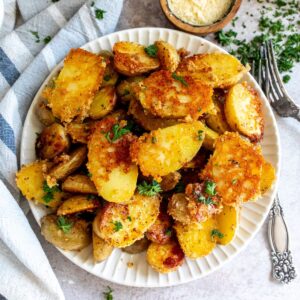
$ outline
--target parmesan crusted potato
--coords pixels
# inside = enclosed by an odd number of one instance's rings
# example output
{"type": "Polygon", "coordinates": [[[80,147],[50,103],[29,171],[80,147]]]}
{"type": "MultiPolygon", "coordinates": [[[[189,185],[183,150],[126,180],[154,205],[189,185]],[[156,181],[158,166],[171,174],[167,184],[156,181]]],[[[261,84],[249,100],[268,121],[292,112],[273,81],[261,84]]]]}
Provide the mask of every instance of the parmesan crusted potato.
{"type": "Polygon", "coordinates": [[[122,121],[121,123],[114,117],[108,117],[95,124],[93,132],[88,143],[88,160],[87,167],[91,175],[91,179],[94,183],[100,196],[109,202],[122,203],[130,202],[136,187],[138,172],[137,166],[132,162],[129,153],[130,144],[134,141],[134,137],[130,132],[118,136],[122,127],[122,121]]]}
{"type": "Polygon", "coordinates": [[[162,69],[167,70],[171,72],[175,72],[177,68],[180,61],[180,57],[175,48],[170,44],[164,41],[160,40],[155,42],[155,46],[157,47],[158,51],[157,50],[157,55],[160,61],[161,67],[162,69]]]}
{"type": "Polygon", "coordinates": [[[190,76],[203,84],[209,85],[215,88],[223,88],[231,86],[237,83],[249,69],[249,67],[244,67],[235,57],[228,54],[220,53],[207,53],[205,54],[197,54],[184,58],[178,66],[177,73],[182,76],[190,76]]]}
{"type": "Polygon", "coordinates": [[[93,227],[94,232],[112,246],[120,248],[128,246],[134,243],[135,241],[143,238],[144,234],[147,230],[155,221],[159,213],[160,199],[158,196],[148,197],[137,194],[135,194],[130,204],[126,204],[108,203],[98,214],[94,220],[93,227]]]}
{"type": "Polygon", "coordinates": [[[96,188],[94,184],[87,175],[75,174],[75,175],[71,175],[66,178],[62,184],[62,190],[66,192],[75,193],[90,194],[97,195],[98,193],[96,188]]]}
{"type": "Polygon", "coordinates": [[[134,88],[137,84],[139,82],[143,80],[144,80],[145,77],[143,76],[136,76],[134,77],[130,77],[125,80],[123,80],[117,85],[116,90],[118,98],[123,102],[126,103],[134,99],[135,99],[135,95],[134,88]]]}
{"type": "Polygon", "coordinates": [[[167,175],[163,177],[162,176],[162,180],[160,183],[161,189],[165,192],[170,191],[175,188],[176,184],[177,185],[181,178],[181,174],[178,172],[172,172],[167,175]]]}
{"type": "Polygon", "coordinates": [[[147,253],[147,261],[154,270],[161,273],[165,273],[172,272],[176,270],[183,264],[184,258],[184,254],[177,242],[172,240],[165,244],[158,244],[152,242],[148,248],[147,253]]]}
{"type": "Polygon", "coordinates": [[[263,136],[264,126],[264,119],[261,106],[261,101],[256,91],[249,85],[245,82],[237,84],[230,88],[225,102],[225,113],[228,123],[232,129],[238,131],[242,134],[246,136],[253,142],[257,142],[261,140],[263,136]]]}
{"type": "Polygon", "coordinates": [[[106,64],[105,60],[100,56],[94,54],[82,49],[72,49],[67,56],[64,62],[64,66],[55,81],[55,85],[53,89],[49,89],[47,93],[47,99],[54,115],[54,116],[58,118],[63,122],[69,123],[76,117],[81,120],[87,117],[89,109],[95,94],[101,85],[106,64]]]}
{"type": "Polygon", "coordinates": [[[145,47],[139,44],[132,42],[118,42],[113,45],[114,61],[114,68],[120,73],[129,76],[135,76],[152,71],[156,69],[160,66],[158,58],[153,58],[148,55],[145,51],[145,47]]]}
{"type": "Polygon", "coordinates": [[[105,260],[106,259],[110,256],[114,248],[103,240],[104,239],[99,238],[93,231],[92,237],[93,247],[93,254],[94,262],[97,263],[98,263],[105,260]]]}
{"type": "Polygon", "coordinates": [[[145,237],[141,239],[136,241],[131,245],[124,248],[122,248],[122,252],[123,251],[130,254],[135,254],[140,253],[146,251],[150,243],[148,239],[145,237]]]}
{"type": "Polygon", "coordinates": [[[39,120],[43,125],[48,126],[49,126],[55,122],[55,118],[50,108],[48,107],[47,106],[45,102],[41,102],[38,106],[37,111],[36,109],[37,116],[39,120]]]}
{"type": "Polygon", "coordinates": [[[115,85],[117,81],[119,76],[117,72],[114,70],[113,65],[113,56],[111,52],[110,55],[104,55],[100,53],[98,54],[102,56],[106,59],[106,67],[104,72],[103,79],[101,87],[109,86],[113,86],[115,85]]]}
{"type": "Polygon", "coordinates": [[[205,135],[203,122],[195,121],[191,123],[174,125],[163,129],[159,129],[148,134],[145,134],[131,144],[130,150],[130,154],[134,162],[138,164],[144,176],[152,176],[159,181],[160,177],[166,175],[179,169],[187,162],[191,160],[196,155],[200,148],[205,135]]]}
{"type": "Polygon", "coordinates": [[[188,209],[188,201],[185,194],[183,193],[175,193],[177,194],[173,194],[168,203],[168,214],[171,215],[174,220],[178,221],[183,224],[188,224],[192,222],[193,222],[192,218],[188,209]]]}
{"type": "Polygon", "coordinates": [[[254,145],[240,137],[239,134],[226,132],[218,138],[215,144],[215,150],[206,166],[200,175],[203,180],[210,179],[216,183],[216,189],[218,193],[222,198],[223,204],[230,205],[239,205],[243,202],[254,200],[260,195],[260,184],[262,172],[263,159],[260,147],[254,145]]]}
{"type": "Polygon", "coordinates": [[[73,122],[66,125],[66,130],[69,135],[74,143],[80,143],[87,144],[88,138],[91,132],[92,127],[92,123],[91,122],[85,123],[73,123],[73,122]]]}
{"type": "Polygon", "coordinates": [[[271,188],[276,177],[274,167],[268,162],[264,161],[263,163],[262,170],[262,175],[260,183],[260,189],[262,194],[263,194],[271,188]]]}
{"type": "Polygon", "coordinates": [[[205,113],[213,109],[212,95],[213,91],[211,87],[207,86],[195,81],[189,76],[182,77],[174,73],[162,70],[160,71],[154,72],[144,80],[135,88],[136,96],[144,108],[151,113],[156,116],[164,118],[185,118],[188,120],[193,119],[197,119],[205,113]]]}
{"type": "Polygon", "coordinates": [[[208,255],[215,247],[216,243],[212,235],[212,231],[217,228],[217,224],[215,219],[212,217],[200,224],[195,223],[191,223],[186,225],[176,222],[174,226],[180,246],[187,257],[193,259],[199,258],[208,255]]]}

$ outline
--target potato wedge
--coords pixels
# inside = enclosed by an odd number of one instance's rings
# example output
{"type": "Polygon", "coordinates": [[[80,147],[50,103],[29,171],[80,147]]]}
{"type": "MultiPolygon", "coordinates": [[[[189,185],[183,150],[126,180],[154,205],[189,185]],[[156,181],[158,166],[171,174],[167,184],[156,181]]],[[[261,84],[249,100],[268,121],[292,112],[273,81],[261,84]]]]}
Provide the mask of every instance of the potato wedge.
{"type": "Polygon", "coordinates": [[[114,68],[120,73],[129,76],[135,76],[152,71],[158,68],[160,64],[158,58],[153,58],[146,54],[145,47],[139,44],[132,42],[118,42],[113,45],[114,61],[114,68]]]}
{"type": "Polygon", "coordinates": [[[74,193],[89,194],[97,195],[98,193],[96,188],[94,184],[90,179],[88,176],[79,174],[75,174],[77,175],[71,175],[66,178],[62,184],[62,190],[66,192],[74,193]]]}
{"type": "Polygon", "coordinates": [[[97,263],[98,263],[107,259],[111,254],[114,248],[103,240],[104,239],[99,238],[93,231],[92,237],[93,247],[93,254],[94,262],[97,263]]]}
{"type": "Polygon", "coordinates": [[[214,146],[216,141],[219,136],[219,134],[211,129],[209,127],[205,126],[205,135],[203,143],[203,147],[211,151],[215,150],[214,149],[214,146]]]}
{"type": "Polygon", "coordinates": [[[217,224],[215,218],[211,217],[201,224],[193,223],[186,225],[176,222],[174,226],[180,246],[187,257],[193,259],[199,258],[207,255],[215,248],[216,244],[215,240],[211,237],[212,230],[217,229],[217,224]]]}
{"type": "Polygon", "coordinates": [[[264,119],[261,106],[261,101],[256,91],[249,85],[245,82],[237,84],[230,88],[226,98],[225,105],[225,115],[228,123],[232,129],[238,131],[242,134],[246,136],[253,142],[257,142],[261,140],[263,136],[264,126],[264,119]]]}
{"type": "Polygon", "coordinates": [[[41,102],[36,110],[37,115],[39,120],[42,124],[46,126],[50,126],[52,124],[56,121],[54,116],[50,108],[48,108],[45,102],[41,102]]]}
{"type": "Polygon", "coordinates": [[[235,57],[228,54],[215,52],[215,53],[198,54],[184,58],[179,65],[176,72],[182,76],[190,76],[203,84],[209,85],[215,88],[223,88],[231,86],[237,83],[249,69],[249,67],[244,67],[235,57]]]}
{"type": "Polygon", "coordinates": [[[161,176],[165,176],[181,168],[184,164],[192,159],[200,149],[205,135],[203,122],[197,121],[191,122],[193,123],[180,124],[168,127],[163,129],[159,129],[148,134],[145,134],[131,144],[130,150],[130,154],[134,162],[135,162],[139,165],[140,169],[144,176],[152,176],[159,181],[161,176]]]}
{"type": "Polygon", "coordinates": [[[84,196],[86,195],[75,195],[65,200],[59,207],[57,211],[57,215],[68,215],[78,213],[84,211],[93,211],[100,207],[100,203],[98,199],[94,196],[90,195],[84,196]]]}
{"type": "Polygon", "coordinates": [[[139,82],[145,79],[145,77],[143,76],[136,76],[134,77],[130,77],[125,80],[123,80],[117,85],[116,90],[116,91],[118,98],[120,98],[122,102],[126,103],[134,99],[135,99],[135,95],[134,88],[139,82]]]}
{"type": "Polygon", "coordinates": [[[101,85],[106,64],[105,59],[99,56],[82,49],[71,49],[64,62],[64,65],[55,82],[54,88],[49,90],[47,99],[52,110],[54,116],[58,118],[63,122],[69,123],[76,117],[81,120],[88,116],[88,113],[95,94],[101,85]]]}
{"type": "Polygon", "coordinates": [[[116,94],[115,89],[113,86],[107,85],[109,86],[102,87],[96,94],[90,107],[89,114],[90,118],[95,119],[99,119],[110,113],[113,110],[116,103],[116,94]]]}
{"type": "Polygon", "coordinates": [[[195,81],[189,76],[182,77],[174,73],[162,70],[153,73],[139,84],[135,90],[137,98],[145,109],[154,115],[163,118],[177,118],[198,119],[199,117],[213,108],[212,95],[213,91],[211,87],[203,85],[200,83],[195,81]]]}
{"type": "Polygon", "coordinates": [[[66,130],[69,135],[74,143],[80,143],[87,144],[89,135],[91,134],[92,126],[92,122],[84,123],[75,123],[73,122],[66,125],[66,130]]]}
{"type": "Polygon", "coordinates": [[[88,143],[88,161],[87,168],[92,175],[91,178],[97,188],[98,194],[106,200],[111,202],[122,203],[130,202],[136,187],[138,172],[137,166],[132,162],[129,153],[129,148],[135,137],[130,132],[125,134],[114,140],[115,136],[113,130],[117,128],[121,129],[122,123],[118,122],[116,118],[112,117],[108,117],[95,124],[94,132],[92,134],[88,143]]]}
{"type": "Polygon", "coordinates": [[[42,161],[36,161],[32,163],[24,166],[17,172],[16,177],[16,182],[17,186],[20,190],[27,200],[35,201],[53,208],[55,208],[60,205],[64,194],[56,188],[53,191],[52,196],[46,196],[47,192],[45,185],[45,173],[49,167],[49,163],[42,161]]]}
{"type": "Polygon", "coordinates": [[[126,204],[108,203],[98,214],[94,220],[93,225],[93,230],[99,237],[104,239],[106,242],[115,247],[122,248],[131,245],[137,240],[142,239],[146,231],[155,221],[159,213],[160,199],[158,196],[148,197],[137,194],[135,194],[130,204],[126,204]]]}
{"type": "Polygon", "coordinates": [[[260,146],[254,145],[240,137],[238,133],[227,132],[218,138],[215,144],[215,150],[213,154],[210,158],[206,166],[200,175],[203,180],[210,179],[216,183],[216,190],[222,198],[223,204],[230,205],[239,205],[243,202],[247,202],[251,200],[255,200],[260,194],[260,182],[262,174],[263,159],[260,146]]]}
{"type": "Polygon", "coordinates": [[[124,248],[122,248],[122,252],[123,251],[130,254],[135,254],[140,253],[146,251],[150,243],[150,241],[146,238],[145,237],[141,239],[136,241],[131,245],[124,248]]]}
{"type": "Polygon", "coordinates": [[[60,154],[68,151],[70,144],[65,128],[61,125],[57,123],[53,123],[53,124],[43,129],[43,130],[38,137],[36,143],[36,152],[39,158],[44,159],[51,159],[60,154]]]}
{"type": "Polygon", "coordinates": [[[263,165],[262,166],[262,175],[260,183],[260,189],[262,194],[263,194],[271,188],[276,177],[275,170],[273,166],[268,162],[264,161],[263,165]]]}
{"type": "Polygon", "coordinates": [[[53,215],[45,215],[41,220],[41,232],[47,241],[59,248],[66,250],[80,250],[88,246],[91,242],[91,235],[90,230],[88,224],[85,220],[81,219],[74,218],[69,218],[53,215]]]}
{"type": "Polygon", "coordinates": [[[177,242],[172,240],[165,244],[158,244],[152,242],[148,248],[147,253],[147,261],[152,268],[158,272],[165,273],[172,272],[176,270],[183,264],[184,258],[184,254],[177,242]]]}
{"type": "Polygon", "coordinates": [[[219,231],[223,236],[224,237],[215,237],[215,239],[218,244],[225,245],[229,244],[233,239],[235,236],[239,222],[239,213],[240,209],[238,206],[236,207],[224,205],[223,209],[220,213],[216,215],[217,228],[219,231]]]}
{"type": "Polygon", "coordinates": [[[162,180],[160,183],[161,189],[165,192],[169,191],[175,188],[176,184],[177,185],[181,178],[181,174],[178,172],[172,172],[167,175],[163,177],[162,176],[162,180]]]}
{"type": "Polygon", "coordinates": [[[185,194],[183,193],[175,193],[177,194],[173,194],[168,203],[168,214],[172,216],[173,219],[183,224],[188,224],[194,221],[190,215],[188,208],[188,201],[185,194]]]}
{"type": "Polygon", "coordinates": [[[175,72],[177,68],[180,61],[180,57],[175,48],[170,44],[164,41],[160,40],[155,42],[155,46],[157,47],[158,51],[157,50],[157,55],[160,61],[161,67],[162,69],[167,70],[171,72],[175,72]]]}

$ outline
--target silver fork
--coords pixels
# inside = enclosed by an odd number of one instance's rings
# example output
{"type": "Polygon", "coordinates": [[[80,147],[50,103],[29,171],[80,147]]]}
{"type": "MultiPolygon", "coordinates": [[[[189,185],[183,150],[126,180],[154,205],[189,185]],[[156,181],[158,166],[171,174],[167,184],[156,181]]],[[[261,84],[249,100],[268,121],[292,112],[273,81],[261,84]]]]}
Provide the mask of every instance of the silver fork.
{"type": "MultiPolygon", "coordinates": [[[[256,79],[258,83],[262,88],[270,102],[272,106],[280,116],[288,117],[290,116],[295,118],[300,121],[299,107],[293,102],[287,94],[284,88],[278,72],[277,66],[271,41],[270,41],[260,48],[260,59],[256,68],[255,62],[252,63],[251,73],[256,79]]],[[[282,208],[279,199],[278,194],[276,194],[272,207],[269,213],[268,232],[268,236],[271,249],[272,270],[272,274],[275,279],[282,283],[288,283],[296,278],[296,272],[292,262],[292,257],[289,248],[289,235],[282,208]]]]}

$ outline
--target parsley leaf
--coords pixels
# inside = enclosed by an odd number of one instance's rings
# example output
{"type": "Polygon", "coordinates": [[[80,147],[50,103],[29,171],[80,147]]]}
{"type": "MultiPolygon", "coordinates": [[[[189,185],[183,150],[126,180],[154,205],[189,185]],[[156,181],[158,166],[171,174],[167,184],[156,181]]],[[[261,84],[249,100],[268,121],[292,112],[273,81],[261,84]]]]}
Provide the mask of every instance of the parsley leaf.
{"type": "Polygon", "coordinates": [[[48,44],[51,40],[52,39],[51,36],[46,36],[43,40],[45,44],[48,44]]]}
{"type": "Polygon", "coordinates": [[[36,31],[30,31],[30,32],[36,39],[36,41],[34,42],[39,43],[40,41],[39,33],[36,31]]]}
{"type": "Polygon", "coordinates": [[[216,187],[216,183],[212,181],[208,180],[207,180],[205,184],[206,185],[205,188],[205,193],[209,195],[213,196],[217,194],[216,187]]]}
{"type": "Polygon", "coordinates": [[[285,83],[289,82],[289,81],[291,78],[291,76],[287,74],[288,75],[284,75],[283,78],[283,82],[285,83]]]}
{"type": "Polygon", "coordinates": [[[206,198],[206,197],[202,195],[196,200],[199,200],[197,201],[206,205],[212,205],[217,204],[209,197],[206,198]]]}
{"type": "Polygon", "coordinates": [[[51,202],[54,198],[54,193],[56,192],[60,192],[60,188],[59,190],[58,186],[49,187],[46,181],[44,181],[43,184],[43,190],[45,193],[42,199],[47,203],[51,202]]]}
{"type": "Polygon", "coordinates": [[[224,237],[224,234],[222,233],[217,229],[213,229],[211,232],[211,236],[212,238],[216,237],[220,239],[224,237]]]}
{"type": "Polygon", "coordinates": [[[165,235],[170,236],[172,235],[172,230],[173,229],[169,228],[165,231],[165,235]]]}
{"type": "Polygon", "coordinates": [[[101,9],[97,8],[95,10],[95,16],[98,20],[102,20],[104,17],[104,13],[105,13],[107,12],[101,9]]]}
{"type": "Polygon", "coordinates": [[[202,141],[203,139],[203,130],[198,130],[198,136],[197,137],[199,141],[202,141]]]}
{"type": "Polygon", "coordinates": [[[111,143],[114,142],[120,138],[124,135],[130,132],[130,130],[129,129],[125,127],[121,128],[119,124],[114,124],[112,127],[112,131],[107,132],[105,135],[106,139],[111,143]],[[112,139],[111,137],[112,134],[112,139]]]}
{"type": "Polygon", "coordinates": [[[106,299],[104,300],[113,300],[113,296],[112,293],[113,291],[110,286],[107,286],[108,290],[107,292],[103,292],[103,296],[104,295],[106,299]]]}
{"type": "Polygon", "coordinates": [[[144,181],[140,184],[137,185],[137,187],[139,194],[152,197],[153,196],[154,196],[160,192],[162,191],[162,190],[159,183],[157,181],[153,180],[152,183],[148,183],[145,181],[144,181]]]}
{"type": "Polygon", "coordinates": [[[123,228],[123,226],[121,222],[119,221],[115,221],[114,223],[113,221],[114,227],[115,232],[117,232],[123,228]]]}
{"type": "Polygon", "coordinates": [[[103,77],[103,78],[105,81],[109,81],[111,79],[111,75],[108,74],[103,77]]]}
{"type": "Polygon", "coordinates": [[[132,219],[131,216],[128,216],[127,218],[131,223],[132,219]]]}
{"type": "Polygon", "coordinates": [[[221,45],[223,46],[227,46],[233,43],[237,35],[237,32],[233,31],[234,30],[229,30],[226,32],[222,30],[216,33],[216,38],[221,45]]]}
{"type": "Polygon", "coordinates": [[[149,46],[144,48],[144,50],[148,56],[153,57],[151,58],[156,58],[157,56],[158,49],[156,45],[154,44],[150,45],[149,46]]]}
{"type": "Polygon", "coordinates": [[[175,73],[173,73],[172,76],[173,79],[177,80],[183,84],[183,85],[187,87],[188,85],[189,84],[185,81],[184,77],[180,76],[175,73]]]}
{"type": "Polygon", "coordinates": [[[73,223],[69,221],[66,217],[62,216],[59,216],[57,220],[57,225],[64,233],[68,233],[72,227],[73,225],[73,223]]]}

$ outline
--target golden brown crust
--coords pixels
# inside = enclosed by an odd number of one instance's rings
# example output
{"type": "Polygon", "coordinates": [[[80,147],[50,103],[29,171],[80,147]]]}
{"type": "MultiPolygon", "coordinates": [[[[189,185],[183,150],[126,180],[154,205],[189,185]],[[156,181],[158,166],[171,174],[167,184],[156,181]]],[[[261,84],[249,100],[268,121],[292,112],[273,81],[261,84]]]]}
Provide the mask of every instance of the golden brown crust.
{"type": "Polygon", "coordinates": [[[172,172],[167,175],[163,177],[162,176],[162,180],[160,183],[161,189],[165,192],[170,191],[175,188],[176,184],[177,185],[181,178],[181,174],[178,172],[172,172]]]}
{"type": "Polygon", "coordinates": [[[90,194],[97,195],[98,193],[94,184],[87,175],[75,174],[75,175],[71,175],[66,178],[62,184],[62,190],[68,192],[73,193],[77,193],[90,194]]]}
{"type": "Polygon", "coordinates": [[[97,263],[98,263],[108,258],[112,252],[114,248],[103,240],[104,239],[99,238],[93,231],[92,237],[93,245],[93,254],[94,262],[97,263]]]}
{"type": "Polygon", "coordinates": [[[155,42],[155,44],[158,50],[157,55],[160,61],[162,69],[167,70],[174,73],[177,68],[180,61],[180,57],[176,49],[170,44],[164,41],[160,40],[155,42]]]}
{"type": "Polygon", "coordinates": [[[145,237],[141,239],[134,242],[132,245],[122,248],[122,252],[123,251],[130,254],[135,254],[140,253],[146,251],[150,243],[150,241],[145,237]]]}

